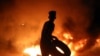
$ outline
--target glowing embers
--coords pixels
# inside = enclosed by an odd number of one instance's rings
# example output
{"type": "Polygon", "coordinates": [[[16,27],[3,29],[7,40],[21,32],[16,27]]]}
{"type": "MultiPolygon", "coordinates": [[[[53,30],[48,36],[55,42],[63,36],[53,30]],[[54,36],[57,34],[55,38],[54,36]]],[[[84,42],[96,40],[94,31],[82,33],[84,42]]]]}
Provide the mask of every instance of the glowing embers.
{"type": "Polygon", "coordinates": [[[38,45],[36,46],[34,46],[26,48],[24,51],[25,56],[41,56],[40,46],[38,45]]]}

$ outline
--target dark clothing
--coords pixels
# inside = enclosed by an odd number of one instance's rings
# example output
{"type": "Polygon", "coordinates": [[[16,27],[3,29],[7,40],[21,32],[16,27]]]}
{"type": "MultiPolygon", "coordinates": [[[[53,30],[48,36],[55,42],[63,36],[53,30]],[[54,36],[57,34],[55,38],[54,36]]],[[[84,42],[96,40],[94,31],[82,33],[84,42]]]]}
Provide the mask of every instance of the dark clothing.
{"type": "Polygon", "coordinates": [[[54,29],[54,23],[49,21],[48,21],[44,24],[41,36],[40,46],[42,54],[42,56],[47,56],[51,53],[49,52],[52,51],[52,47],[51,49],[52,43],[51,42],[52,36],[51,38],[52,34],[52,33],[54,29]]]}
{"type": "MultiPolygon", "coordinates": [[[[49,21],[48,21],[44,24],[43,28],[41,38],[42,36],[41,40],[42,42],[47,42],[47,45],[50,41],[51,42],[50,40],[52,39],[51,35],[52,37],[52,33],[54,29],[54,23],[53,23],[49,21]]],[[[45,43],[45,44],[46,44],[46,43],[45,43]]]]}
{"type": "Polygon", "coordinates": [[[53,32],[55,26],[53,22],[49,21],[48,21],[44,24],[41,36],[40,46],[41,50],[42,56],[49,56],[49,54],[53,56],[70,56],[70,51],[68,47],[63,43],[56,38],[57,37],[52,36],[52,32],[53,32]],[[63,50],[64,52],[64,54],[60,53],[56,48],[56,46],[57,46],[63,50]],[[55,40],[52,39],[55,38],[55,40]],[[65,48],[65,49],[64,50],[64,48],[65,48]]]}
{"type": "Polygon", "coordinates": [[[54,23],[49,21],[48,21],[44,24],[42,32],[42,36],[47,36],[45,37],[50,36],[51,36],[54,29],[54,23]]]}

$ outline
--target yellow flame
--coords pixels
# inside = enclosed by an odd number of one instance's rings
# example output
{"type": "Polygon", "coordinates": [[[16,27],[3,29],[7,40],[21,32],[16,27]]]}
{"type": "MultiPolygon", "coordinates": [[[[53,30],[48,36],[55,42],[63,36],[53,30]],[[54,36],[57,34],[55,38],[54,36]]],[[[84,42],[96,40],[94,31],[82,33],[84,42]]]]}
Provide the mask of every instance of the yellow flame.
{"type": "Polygon", "coordinates": [[[41,53],[39,45],[37,46],[33,46],[25,49],[24,52],[24,53],[29,55],[30,56],[36,56],[41,55],[41,53]]]}
{"type": "Polygon", "coordinates": [[[72,34],[66,33],[64,33],[63,36],[67,39],[71,39],[72,41],[73,37],[70,35],[72,34]]]}
{"type": "MultiPolygon", "coordinates": [[[[81,40],[77,42],[79,43],[75,44],[72,42],[71,42],[67,44],[71,51],[71,55],[69,56],[76,56],[77,55],[76,52],[78,50],[84,46],[86,44],[87,40],[86,39],[82,40],[81,40]]],[[[24,54],[28,54],[28,56],[41,56],[40,46],[38,45],[34,46],[32,46],[27,48],[24,50],[24,54]]],[[[63,36],[67,39],[69,39],[73,40],[73,37],[69,34],[65,33],[63,36]]],[[[62,53],[64,53],[62,50],[57,47],[55,48],[62,53]]],[[[66,41],[62,40],[64,43],[68,43],[66,41]]],[[[99,40],[96,41],[99,42],[99,40]]],[[[51,56],[50,54],[49,56],[51,56]]]]}

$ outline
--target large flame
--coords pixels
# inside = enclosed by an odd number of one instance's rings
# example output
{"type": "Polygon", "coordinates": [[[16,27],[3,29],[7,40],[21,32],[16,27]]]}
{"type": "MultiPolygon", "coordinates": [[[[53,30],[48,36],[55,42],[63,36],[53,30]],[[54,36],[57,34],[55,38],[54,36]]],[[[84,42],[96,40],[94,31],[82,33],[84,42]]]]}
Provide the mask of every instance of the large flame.
{"type": "MultiPolygon", "coordinates": [[[[75,44],[72,42],[68,43],[64,41],[66,40],[61,40],[66,43],[67,43],[67,44],[71,51],[71,55],[69,56],[77,56],[76,51],[80,49],[81,48],[83,48],[87,40],[85,38],[84,40],[80,40],[77,44],[75,44]]],[[[28,56],[41,56],[40,46],[39,45],[33,46],[35,45],[32,46],[27,48],[23,51],[25,55],[26,53],[27,55],[28,56]]],[[[73,40],[73,37],[70,35],[72,34],[66,33],[65,32],[63,36],[67,39],[69,39],[73,40]]],[[[57,49],[61,52],[63,51],[61,50],[57,49]]],[[[99,41],[98,39],[97,41],[99,41]]],[[[50,55],[49,54],[49,56],[50,56],[50,55]]]]}

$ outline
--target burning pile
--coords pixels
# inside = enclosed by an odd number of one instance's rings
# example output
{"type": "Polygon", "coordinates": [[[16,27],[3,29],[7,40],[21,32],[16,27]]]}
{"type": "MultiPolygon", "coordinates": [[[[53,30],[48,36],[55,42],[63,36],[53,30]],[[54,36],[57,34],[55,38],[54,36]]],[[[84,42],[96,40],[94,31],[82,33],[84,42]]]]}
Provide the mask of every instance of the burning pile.
{"type": "MultiPolygon", "coordinates": [[[[66,45],[66,42],[71,51],[71,56],[77,56],[76,52],[82,48],[83,48],[87,41],[87,39],[82,40],[78,41],[79,42],[75,44],[71,41],[68,43],[63,40],[62,40],[66,45]]],[[[41,53],[39,44],[37,45],[33,45],[30,47],[24,49],[26,50],[23,51],[25,55],[30,56],[41,56],[41,53]]],[[[70,35],[72,34],[66,33],[62,35],[64,36],[64,37],[69,40],[73,40],[73,37],[70,35]]],[[[99,41],[98,39],[97,41],[99,41]]]]}

